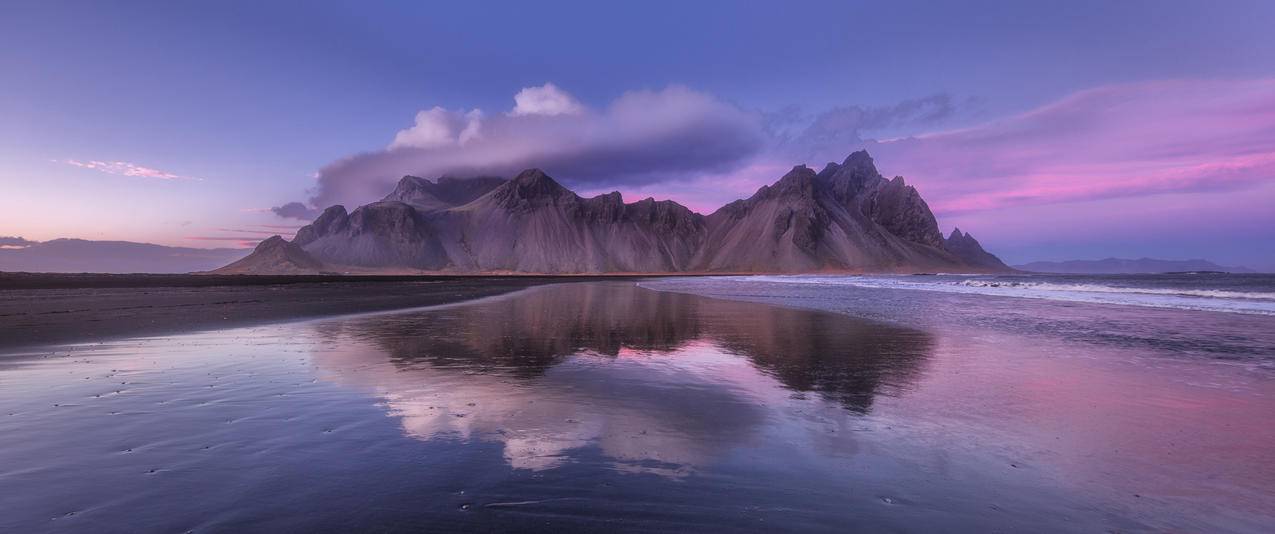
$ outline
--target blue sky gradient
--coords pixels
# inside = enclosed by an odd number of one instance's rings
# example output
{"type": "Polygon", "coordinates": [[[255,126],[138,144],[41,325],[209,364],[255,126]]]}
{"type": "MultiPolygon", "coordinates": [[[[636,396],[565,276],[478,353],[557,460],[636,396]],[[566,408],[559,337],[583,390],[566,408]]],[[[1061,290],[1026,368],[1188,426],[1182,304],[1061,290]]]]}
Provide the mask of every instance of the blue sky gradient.
{"type": "MultiPolygon", "coordinates": [[[[1145,84],[1187,80],[1246,83],[1275,78],[1275,3],[1267,2],[839,2],[561,2],[509,3],[357,2],[117,2],[12,1],[0,6],[0,235],[136,240],[186,246],[236,246],[303,222],[276,217],[267,208],[315,197],[317,172],[350,155],[383,151],[422,109],[482,110],[487,124],[496,124],[513,106],[515,92],[550,82],[599,115],[626,93],[681,87],[756,117],[763,127],[782,117],[797,133],[836,108],[888,109],[910,99],[945,98],[945,110],[923,120],[915,116],[854,127],[845,146],[809,155],[830,158],[884,140],[981,127],[1038,110],[1086,90],[1133,85],[1162,96],[1166,110],[1200,91],[1164,92],[1145,84]],[[120,162],[180,176],[177,180],[124,176],[66,162],[120,162]]],[[[923,153],[881,146],[878,160],[885,174],[904,173],[935,206],[945,231],[962,224],[1009,261],[1140,255],[1181,258],[1204,255],[1217,260],[1275,267],[1275,222],[1257,206],[1237,214],[1214,214],[1219,195],[1275,200],[1275,188],[1263,162],[1242,180],[1219,180],[1098,198],[1063,196],[1035,205],[986,208],[975,217],[969,200],[951,192],[960,180],[911,163],[923,153]],[[1072,206],[1079,217],[1103,208],[1104,202],[1135,203],[1147,224],[1111,221],[1139,232],[1073,231],[1057,224],[1032,226],[1053,206],[1072,206]],[[1210,231],[1186,231],[1156,205],[1219,223],[1210,231]],[[1035,236],[999,230],[1024,224],[1037,229],[1035,236]]],[[[682,173],[659,179],[562,178],[584,192],[610,190],[673,198],[708,211],[723,202],[704,185],[718,179],[732,196],[774,179],[767,170],[797,163],[821,164],[770,140],[766,148],[733,166],[737,172],[682,173]]],[[[1274,120],[1236,129],[1248,135],[1275,127],[1274,120]]],[[[1210,135],[1226,136],[1228,125],[1210,125],[1210,135]]],[[[1227,158],[1251,155],[1252,150],[1228,149],[1227,158]]]]}

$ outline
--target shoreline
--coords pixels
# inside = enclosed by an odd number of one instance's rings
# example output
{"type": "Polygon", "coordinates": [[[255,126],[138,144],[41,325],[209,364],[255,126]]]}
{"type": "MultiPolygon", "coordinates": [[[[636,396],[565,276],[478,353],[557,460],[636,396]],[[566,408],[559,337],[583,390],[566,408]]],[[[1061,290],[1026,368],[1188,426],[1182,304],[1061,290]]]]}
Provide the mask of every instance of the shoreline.
{"type": "Polygon", "coordinates": [[[959,337],[985,335],[1009,335],[1051,342],[1065,340],[1068,346],[1095,347],[1118,347],[1157,357],[1151,361],[1180,361],[1242,368],[1267,373],[1275,372],[1275,336],[1270,336],[1274,315],[1101,302],[1090,302],[1003,295],[844,285],[788,284],[770,294],[748,284],[705,280],[651,280],[642,281],[637,285],[650,290],[790,308],[830,312],[869,321],[959,337]]]}
{"type": "Polygon", "coordinates": [[[845,275],[871,276],[875,275],[928,276],[939,274],[985,275],[1045,274],[1020,271],[992,271],[940,272],[904,270],[815,270],[806,272],[764,271],[620,272],[586,273],[477,272],[351,273],[309,274],[219,274],[208,272],[184,273],[53,273],[10,271],[0,271],[0,295],[4,290],[109,287],[179,287],[246,286],[306,283],[341,282],[391,282],[496,279],[532,279],[552,281],[595,281],[624,279],[726,277],[762,276],[845,275]]]}
{"type": "Polygon", "coordinates": [[[583,281],[667,277],[684,275],[676,274],[610,273],[602,274],[359,274],[269,275],[226,275],[197,273],[173,274],[136,273],[130,274],[102,273],[58,273],[0,272],[0,297],[8,290],[117,288],[249,286],[337,283],[431,282],[480,279],[497,280],[541,281],[546,284],[555,281],[583,281]]]}
{"type": "MultiPolygon", "coordinates": [[[[516,519],[564,518],[561,528],[598,526],[572,519],[574,510],[605,510],[613,502],[660,503],[658,496],[682,490],[689,502],[703,495],[728,495],[722,502],[766,500],[778,504],[769,519],[813,527],[821,516],[888,526],[960,525],[971,530],[1131,530],[1257,531],[1270,520],[1267,458],[1275,436],[1251,418],[1272,408],[1269,376],[1176,355],[1162,331],[1185,328],[1155,310],[1025,304],[1011,310],[1055,319],[1028,324],[1005,322],[1004,306],[959,295],[800,286],[769,290],[706,280],[600,280],[583,284],[493,280],[306,284],[211,288],[220,293],[268,294],[285,304],[318,288],[320,297],[370,291],[378,303],[396,290],[433,295],[437,304],[319,316],[287,316],[277,321],[73,345],[33,347],[0,355],[7,387],[5,433],[20,437],[2,460],[37,468],[8,479],[29,504],[15,520],[34,524],[73,510],[102,523],[133,521],[143,512],[158,513],[183,529],[187,518],[242,514],[240,508],[154,508],[146,504],[198,481],[217,502],[243,491],[237,471],[223,469],[247,458],[272,467],[272,483],[315,488],[315,495],[271,492],[249,516],[321,500],[335,479],[384,509],[409,510],[412,522],[458,517],[457,529],[498,529],[507,524],[502,503],[534,501],[516,519]],[[597,487],[572,483],[597,476],[632,492],[623,498],[590,499],[597,487]],[[1129,330],[1135,319],[1150,326],[1139,337],[1077,336],[1086,328],[1129,330]],[[137,499],[121,502],[94,481],[106,479],[111,489],[136,483],[137,499]],[[932,510],[928,516],[900,516],[880,504],[891,504],[932,510]],[[311,484],[315,465],[349,466],[311,484]],[[284,448],[299,469],[276,462],[284,448]],[[757,470],[757,458],[785,458],[757,470]],[[425,493],[435,507],[411,506],[425,493]],[[455,508],[467,505],[477,513],[456,515],[455,508]]],[[[676,514],[650,517],[690,530],[739,516],[730,504],[698,507],[694,522],[676,514]]],[[[105,293],[175,299],[189,290],[105,289],[105,293]]],[[[39,290],[26,294],[94,296],[104,290],[39,290]]],[[[1185,334],[1197,342],[1216,330],[1197,324],[1185,334]]]]}
{"type": "Polygon", "coordinates": [[[123,338],[167,335],[365,313],[396,311],[464,302],[505,295],[536,286],[588,281],[651,278],[647,277],[547,277],[543,276],[393,277],[277,276],[261,277],[210,277],[203,275],[29,275],[18,277],[0,274],[0,351],[7,353],[43,346],[101,342],[123,338]]]}

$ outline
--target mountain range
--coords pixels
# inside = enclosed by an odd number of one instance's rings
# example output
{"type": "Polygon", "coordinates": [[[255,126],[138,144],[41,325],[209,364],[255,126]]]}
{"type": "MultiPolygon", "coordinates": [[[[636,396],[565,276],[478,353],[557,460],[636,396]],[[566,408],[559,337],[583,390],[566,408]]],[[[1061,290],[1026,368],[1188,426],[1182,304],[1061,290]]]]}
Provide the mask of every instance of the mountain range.
{"type": "Polygon", "coordinates": [[[1177,272],[1198,272],[1205,271],[1239,273],[1252,273],[1257,271],[1244,267],[1232,266],[1222,266],[1204,259],[1182,260],[1169,260],[1146,258],[1135,259],[1108,258],[1100,260],[1076,260],[1051,262],[1047,261],[1034,262],[1014,267],[1023,271],[1062,274],[1147,274],[1177,272]]]}
{"type": "Polygon", "coordinates": [[[860,151],[817,172],[801,164],[750,197],[726,205],[705,216],[672,201],[642,200],[626,204],[618,192],[583,199],[537,168],[527,170],[508,180],[497,177],[425,179],[407,175],[385,199],[348,211],[340,205],[329,207],[290,242],[278,236],[263,241],[249,256],[215,271],[226,274],[264,274],[326,272],[603,273],[719,272],[724,273],[873,272],[991,272],[1012,270],[960,229],[944,238],[928,205],[902,177],[883,178],[866,151],[860,151]]]}

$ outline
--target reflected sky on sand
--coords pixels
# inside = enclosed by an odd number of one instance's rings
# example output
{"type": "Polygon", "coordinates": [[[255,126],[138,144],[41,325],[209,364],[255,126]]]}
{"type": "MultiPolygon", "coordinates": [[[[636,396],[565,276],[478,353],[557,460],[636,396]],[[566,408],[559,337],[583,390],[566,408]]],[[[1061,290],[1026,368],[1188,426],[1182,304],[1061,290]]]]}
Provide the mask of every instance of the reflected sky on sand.
{"type": "Polygon", "coordinates": [[[0,532],[176,531],[668,530],[817,531],[1069,531],[1138,530],[1261,531],[1271,523],[1274,431],[1256,422],[1275,412],[1270,377],[1230,367],[1167,360],[1151,367],[1125,349],[1104,349],[1055,338],[974,329],[910,328],[824,312],[655,291],[626,281],[547,285],[511,295],[443,307],[33,350],[0,359],[0,532]]]}
{"type": "Polygon", "coordinates": [[[705,299],[688,295],[648,291],[629,284],[578,284],[537,290],[515,298],[440,310],[314,325],[315,336],[333,342],[312,355],[322,377],[343,385],[360,387],[383,399],[390,415],[400,418],[406,434],[423,440],[450,436],[503,442],[507,461],[517,469],[548,469],[569,461],[573,450],[593,445],[619,469],[673,475],[686,473],[777,425],[792,439],[817,442],[832,429],[848,425],[848,415],[868,413],[877,394],[896,395],[916,378],[934,341],[924,332],[861,322],[837,315],[705,299]],[[810,411],[798,424],[791,424],[791,412],[810,411]]]}

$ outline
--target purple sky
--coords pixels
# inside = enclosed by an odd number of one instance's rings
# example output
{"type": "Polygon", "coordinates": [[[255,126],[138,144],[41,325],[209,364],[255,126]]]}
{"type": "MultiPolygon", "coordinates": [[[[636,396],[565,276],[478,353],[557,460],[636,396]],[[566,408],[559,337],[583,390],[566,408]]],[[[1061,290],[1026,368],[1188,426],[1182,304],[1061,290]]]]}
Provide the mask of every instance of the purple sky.
{"type": "Polygon", "coordinates": [[[776,179],[794,164],[820,165],[867,147],[885,175],[903,175],[930,203],[946,232],[959,225],[1010,262],[1106,257],[1203,258],[1275,269],[1275,38],[1269,30],[1275,3],[1085,2],[1051,6],[1002,1],[967,4],[811,2],[742,5],[734,2],[610,4],[574,2],[472,6],[314,2],[305,11],[241,1],[215,4],[19,2],[0,7],[0,156],[0,236],[134,240],[184,246],[243,246],[274,233],[290,234],[312,210],[336,203],[352,206],[381,197],[402,174],[508,174],[536,165],[585,195],[620,190],[630,202],[646,196],[674,199],[704,213],[776,179]]]}

